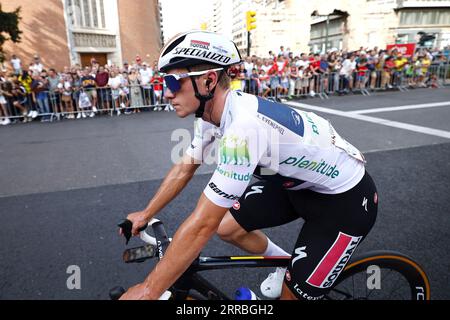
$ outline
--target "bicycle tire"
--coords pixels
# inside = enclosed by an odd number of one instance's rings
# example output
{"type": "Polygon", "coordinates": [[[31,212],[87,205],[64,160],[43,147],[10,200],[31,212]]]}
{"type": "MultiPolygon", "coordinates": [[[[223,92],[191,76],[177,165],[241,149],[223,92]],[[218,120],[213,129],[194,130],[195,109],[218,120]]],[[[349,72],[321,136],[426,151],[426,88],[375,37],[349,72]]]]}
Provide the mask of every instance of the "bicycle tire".
{"type": "MultiPolygon", "coordinates": [[[[408,283],[411,296],[411,300],[430,300],[430,286],[428,278],[422,267],[411,258],[405,255],[394,251],[380,250],[378,251],[372,251],[358,256],[351,260],[338,278],[332,292],[339,292],[339,285],[345,281],[359,273],[366,273],[370,266],[376,266],[383,269],[394,271],[401,275],[406,281],[408,283]]],[[[361,298],[352,296],[352,298],[361,298]]]]}

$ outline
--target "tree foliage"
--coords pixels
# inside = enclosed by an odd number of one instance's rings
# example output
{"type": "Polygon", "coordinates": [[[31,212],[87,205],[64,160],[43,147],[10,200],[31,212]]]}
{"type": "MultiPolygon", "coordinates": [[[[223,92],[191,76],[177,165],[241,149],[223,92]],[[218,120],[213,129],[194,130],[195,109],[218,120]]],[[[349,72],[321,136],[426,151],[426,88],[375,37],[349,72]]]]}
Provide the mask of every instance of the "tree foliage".
{"type": "Polygon", "coordinates": [[[19,23],[21,18],[20,15],[21,7],[16,8],[13,12],[4,12],[0,3],[0,62],[4,61],[3,45],[6,41],[10,40],[16,43],[20,42],[21,38],[22,31],[20,31],[19,27],[19,23]]]}

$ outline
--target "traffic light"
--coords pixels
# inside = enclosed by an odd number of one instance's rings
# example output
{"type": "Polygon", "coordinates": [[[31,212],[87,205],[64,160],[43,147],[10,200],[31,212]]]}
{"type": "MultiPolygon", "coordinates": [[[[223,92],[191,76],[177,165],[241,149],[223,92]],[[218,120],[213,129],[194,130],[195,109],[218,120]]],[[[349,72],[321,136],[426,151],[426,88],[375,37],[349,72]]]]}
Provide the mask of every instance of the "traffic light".
{"type": "Polygon", "coordinates": [[[247,11],[246,14],[246,19],[247,31],[252,31],[250,30],[256,29],[256,25],[255,24],[256,20],[255,15],[256,17],[256,12],[254,11],[247,11]]]}

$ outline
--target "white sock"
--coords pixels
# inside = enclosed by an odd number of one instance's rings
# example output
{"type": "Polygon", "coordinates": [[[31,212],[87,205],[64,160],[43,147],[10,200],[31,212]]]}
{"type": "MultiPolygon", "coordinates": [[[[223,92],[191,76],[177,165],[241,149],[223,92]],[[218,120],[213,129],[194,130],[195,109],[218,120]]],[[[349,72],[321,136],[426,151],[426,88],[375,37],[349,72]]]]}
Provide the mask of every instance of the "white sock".
{"type": "Polygon", "coordinates": [[[265,256],[290,256],[290,254],[285,251],[281,248],[275,244],[268,238],[267,237],[268,243],[267,247],[265,251],[262,255],[265,256]]]}

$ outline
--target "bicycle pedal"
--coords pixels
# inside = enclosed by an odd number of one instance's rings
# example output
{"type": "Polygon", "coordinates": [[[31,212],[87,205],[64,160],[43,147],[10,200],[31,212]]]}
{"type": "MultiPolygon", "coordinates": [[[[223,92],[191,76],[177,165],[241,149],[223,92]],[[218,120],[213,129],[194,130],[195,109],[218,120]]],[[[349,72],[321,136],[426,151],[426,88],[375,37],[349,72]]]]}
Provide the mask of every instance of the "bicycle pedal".
{"type": "Polygon", "coordinates": [[[152,258],[156,256],[156,251],[154,246],[149,244],[144,246],[126,249],[123,254],[123,258],[124,262],[129,263],[140,263],[148,259],[152,258]]]}

